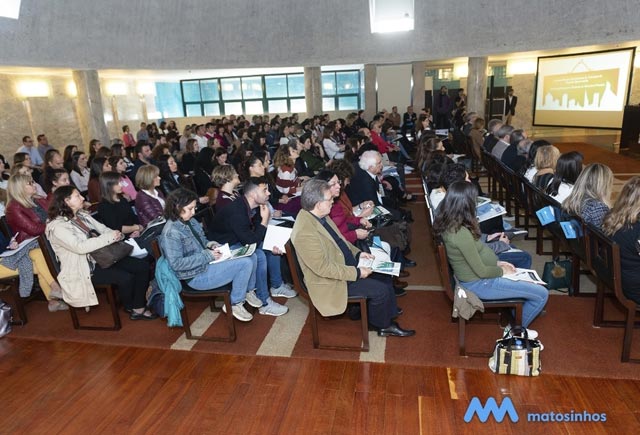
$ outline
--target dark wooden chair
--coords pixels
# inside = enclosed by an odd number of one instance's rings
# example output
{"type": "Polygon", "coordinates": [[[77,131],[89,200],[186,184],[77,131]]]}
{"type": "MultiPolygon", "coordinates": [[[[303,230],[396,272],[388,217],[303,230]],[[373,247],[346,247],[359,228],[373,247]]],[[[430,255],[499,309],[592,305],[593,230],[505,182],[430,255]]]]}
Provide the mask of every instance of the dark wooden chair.
{"type": "Polygon", "coordinates": [[[586,226],[580,217],[576,216],[569,216],[579,227],[582,235],[574,239],[564,239],[570,252],[572,264],[572,289],[570,289],[570,296],[593,296],[593,294],[580,293],[580,275],[583,273],[590,273],[587,233],[586,232],[586,226]],[[583,264],[585,269],[580,269],[583,264]]]}
{"type": "Polygon", "coordinates": [[[624,327],[624,332],[621,358],[621,362],[629,362],[640,363],[640,359],[631,359],[630,357],[633,329],[637,325],[635,320],[640,309],[640,305],[625,296],[622,289],[621,277],[622,277],[619,246],[595,227],[587,225],[587,235],[590,264],[591,268],[598,281],[596,301],[594,313],[594,326],[624,327]],[[604,301],[606,288],[611,290],[618,302],[622,305],[625,315],[625,321],[604,321],[604,301]]]}
{"type": "MultiPolygon", "coordinates": [[[[0,286],[7,290],[12,300],[14,301],[15,309],[18,315],[19,320],[13,319],[11,323],[14,325],[25,325],[28,321],[23,299],[20,297],[19,290],[19,276],[9,277],[0,279],[0,286]]],[[[6,216],[0,216],[0,230],[5,238],[10,239],[13,234],[6,220],[6,216]]]]}
{"type": "MultiPolygon", "coordinates": [[[[105,326],[85,325],[81,325],[78,315],[78,310],[84,310],[84,308],[76,308],[69,305],[69,311],[74,329],[85,330],[116,331],[121,329],[121,320],[118,312],[115,285],[109,284],[103,285],[94,285],[95,290],[105,292],[108,304],[110,308],[112,320],[112,324],[105,326]]],[[[38,242],[52,277],[56,278],[60,270],[60,266],[56,258],[55,253],[46,237],[42,236],[38,238],[38,242]]]]}
{"type": "MultiPolygon", "coordinates": [[[[452,271],[447,258],[446,248],[442,240],[437,240],[436,245],[437,253],[436,257],[443,286],[446,294],[453,304],[454,300],[455,282],[452,271]]],[[[517,326],[522,324],[522,310],[524,299],[516,298],[511,299],[489,300],[481,299],[484,306],[485,312],[498,310],[501,314],[504,310],[515,310],[514,322],[517,326]]],[[[467,320],[461,317],[457,317],[458,327],[459,353],[462,356],[479,357],[488,357],[492,355],[493,347],[490,352],[468,352],[466,349],[466,326],[467,320]]],[[[481,319],[483,313],[475,313],[481,319]]]]}
{"type": "MultiPolygon", "coordinates": [[[[182,302],[191,301],[200,301],[204,300],[208,301],[212,312],[217,311],[215,304],[215,300],[219,297],[223,298],[225,308],[227,313],[226,320],[228,330],[228,334],[224,336],[215,336],[193,335],[191,329],[191,324],[186,303],[181,311],[181,317],[186,338],[192,340],[199,340],[217,342],[234,342],[237,338],[230,297],[231,287],[230,283],[217,288],[202,291],[191,288],[185,281],[181,281],[182,286],[181,295],[182,302]]],[[[151,242],[152,255],[157,261],[162,254],[157,240],[151,242]]]]}
{"type": "Polygon", "coordinates": [[[318,317],[322,317],[313,304],[304,281],[304,277],[293,245],[290,240],[285,246],[287,260],[290,268],[294,286],[299,293],[305,295],[309,302],[311,321],[313,344],[316,349],[338,350],[351,351],[369,351],[368,319],[367,302],[366,298],[361,296],[355,297],[348,297],[347,304],[359,304],[361,312],[361,322],[362,346],[348,346],[324,345],[320,343],[318,327],[318,317]]]}

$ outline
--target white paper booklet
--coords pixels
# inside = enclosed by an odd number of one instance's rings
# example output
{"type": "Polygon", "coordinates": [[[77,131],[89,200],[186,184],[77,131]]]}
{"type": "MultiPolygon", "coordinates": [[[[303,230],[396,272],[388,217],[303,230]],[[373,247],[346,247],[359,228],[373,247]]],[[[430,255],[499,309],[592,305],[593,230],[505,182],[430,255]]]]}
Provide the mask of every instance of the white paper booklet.
{"type": "Polygon", "coordinates": [[[282,252],[286,252],[285,249],[285,244],[289,241],[292,232],[292,228],[285,227],[273,225],[268,225],[267,228],[263,244],[263,249],[271,251],[274,246],[278,247],[282,252]]]}
{"type": "Polygon", "coordinates": [[[20,243],[18,245],[16,249],[10,250],[8,249],[1,253],[0,254],[0,258],[3,257],[7,257],[11,256],[22,249],[34,240],[36,240],[35,236],[34,238],[29,238],[24,240],[20,243]]]}
{"type": "Polygon", "coordinates": [[[527,269],[517,268],[515,274],[503,275],[503,279],[504,278],[514,281],[525,281],[535,283],[535,284],[546,285],[546,283],[540,278],[538,274],[535,270],[527,269]]]}
{"type": "Polygon", "coordinates": [[[357,267],[362,267],[371,268],[375,272],[395,276],[399,276],[400,271],[401,263],[397,262],[385,261],[381,259],[376,258],[372,259],[368,259],[360,258],[359,262],[357,267]]]}
{"type": "Polygon", "coordinates": [[[247,245],[231,250],[227,242],[226,244],[218,246],[217,249],[222,253],[221,257],[217,260],[210,262],[212,264],[244,257],[252,255],[255,251],[256,247],[256,244],[247,245]]]}
{"type": "Polygon", "coordinates": [[[479,222],[483,222],[489,219],[506,214],[506,209],[499,204],[489,203],[485,203],[477,208],[477,217],[479,222]]]}

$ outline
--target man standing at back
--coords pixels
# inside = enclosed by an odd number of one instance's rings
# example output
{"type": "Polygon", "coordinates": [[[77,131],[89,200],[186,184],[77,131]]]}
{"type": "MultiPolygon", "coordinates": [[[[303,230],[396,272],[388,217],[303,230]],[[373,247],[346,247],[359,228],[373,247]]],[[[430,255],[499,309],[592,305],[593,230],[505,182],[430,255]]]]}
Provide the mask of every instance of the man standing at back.
{"type": "Polygon", "coordinates": [[[436,119],[435,121],[436,125],[436,129],[450,129],[450,115],[452,108],[452,102],[448,94],[448,90],[446,86],[442,86],[438,95],[436,95],[435,100],[436,119]]]}
{"type": "Polygon", "coordinates": [[[400,128],[401,122],[401,117],[399,113],[398,114],[398,110],[397,106],[393,106],[390,114],[388,114],[388,119],[392,122],[394,130],[398,130],[400,128]]]}
{"type": "Polygon", "coordinates": [[[140,125],[140,129],[137,133],[136,137],[138,142],[142,141],[149,142],[149,135],[147,130],[147,126],[145,122],[141,122],[140,125]]]}
{"type": "Polygon", "coordinates": [[[512,117],[515,116],[515,110],[517,103],[518,97],[514,95],[514,91],[513,88],[509,88],[507,96],[505,99],[505,125],[511,125],[512,117]]]}

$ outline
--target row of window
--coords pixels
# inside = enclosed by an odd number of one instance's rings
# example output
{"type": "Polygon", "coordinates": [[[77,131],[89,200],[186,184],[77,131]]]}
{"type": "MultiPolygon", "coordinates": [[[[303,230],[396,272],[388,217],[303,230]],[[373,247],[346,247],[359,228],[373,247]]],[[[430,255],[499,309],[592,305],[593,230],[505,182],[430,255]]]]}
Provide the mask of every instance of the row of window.
{"type": "MultiPolygon", "coordinates": [[[[294,113],[306,112],[304,81],[304,74],[300,73],[190,80],[180,81],[184,116],[218,116],[232,114],[294,113]]],[[[323,111],[348,110],[358,110],[362,107],[364,87],[362,71],[356,70],[325,72],[321,73],[323,111]]]]}

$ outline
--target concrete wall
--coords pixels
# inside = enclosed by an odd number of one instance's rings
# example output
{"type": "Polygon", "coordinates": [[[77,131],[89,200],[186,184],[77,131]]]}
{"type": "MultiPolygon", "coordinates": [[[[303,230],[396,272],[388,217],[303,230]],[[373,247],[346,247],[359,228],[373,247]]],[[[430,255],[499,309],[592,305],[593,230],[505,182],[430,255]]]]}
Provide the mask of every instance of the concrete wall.
{"type": "Polygon", "coordinates": [[[640,10],[636,0],[563,0],[513,0],[509,2],[466,0],[415,1],[415,31],[394,34],[371,34],[367,1],[345,2],[341,0],[217,0],[113,0],[100,2],[83,0],[23,0],[20,20],[0,19],[0,64],[23,66],[56,66],[84,69],[126,68],[149,69],[251,67],[274,66],[311,66],[360,63],[388,64],[466,56],[482,56],[494,54],[621,42],[640,39],[640,10]]]}

